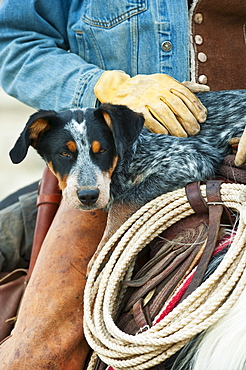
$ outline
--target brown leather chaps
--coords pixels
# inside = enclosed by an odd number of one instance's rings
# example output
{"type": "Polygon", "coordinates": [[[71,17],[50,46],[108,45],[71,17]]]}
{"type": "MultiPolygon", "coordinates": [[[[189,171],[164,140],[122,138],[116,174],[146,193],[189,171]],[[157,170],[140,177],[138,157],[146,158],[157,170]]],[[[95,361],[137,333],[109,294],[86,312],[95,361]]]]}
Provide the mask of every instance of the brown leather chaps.
{"type": "Polygon", "coordinates": [[[104,231],[107,215],[105,211],[88,212],[75,210],[67,206],[65,202],[62,202],[45,239],[34,269],[24,295],[15,327],[10,337],[5,340],[0,347],[1,368],[7,370],[51,369],[70,370],[82,370],[89,349],[84,337],[82,324],[83,318],[83,295],[87,265],[91,257],[95,251],[104,231]]]}

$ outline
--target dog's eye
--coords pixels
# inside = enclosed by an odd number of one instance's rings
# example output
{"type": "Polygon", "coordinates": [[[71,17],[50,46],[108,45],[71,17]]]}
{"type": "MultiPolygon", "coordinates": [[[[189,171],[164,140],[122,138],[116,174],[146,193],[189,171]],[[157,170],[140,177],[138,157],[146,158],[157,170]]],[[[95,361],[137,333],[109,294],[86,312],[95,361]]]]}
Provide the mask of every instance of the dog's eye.
{"type": "Polygon", "coordinates": [[[59,154],[63,157],[71,158],[69,157],[71,157],[69,153],[64,151],[59,154]]]}
{"type": "Polygon", "coordinates": [[[106,150],[107,149],[101,148],[99,152],[102,153],[104,153],[106,150]]]}

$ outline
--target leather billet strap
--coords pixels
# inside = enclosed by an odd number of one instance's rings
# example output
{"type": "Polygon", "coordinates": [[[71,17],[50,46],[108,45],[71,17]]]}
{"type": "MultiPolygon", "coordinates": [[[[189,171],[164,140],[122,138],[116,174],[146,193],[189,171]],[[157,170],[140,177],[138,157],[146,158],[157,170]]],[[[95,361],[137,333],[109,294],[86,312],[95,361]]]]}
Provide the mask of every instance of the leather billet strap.
{"type": "MultiPolygon", "coordinates": [[[[207,205],[206,205],[209,215],[209,224],[208,237],[204,251],[197,266],[197,268],[194,276],[182,299],[183,300],[197,288],[201,284],[214,250],[217,242],[220,229],[221,220],[223,212],[226,207],[222,204],[220,193],[221,180],[209,180],[206,185],[207,205]]],[[[201,209],[202,205],[199,183],[197,185],[189,184],[188,188],[198,190],[197,201],[199,204],[198,209],[201,209]]],[[[190,203],[191,198],[191,206],[194,207],[194,203],[195,196],[194,193],[190,199],[190,191],[186,189],[187,197],[190,203]]],[[[229,216],[228,212],[226,216],[229,216]]],[[[195,206],[197,209],[197,204],[195,206]]]]}
{"type": "Polygon", "coordinates": [[[204,214],[208,213],[208,207],[203,197],[202,196],[200,189],[200,182],[192,182],[194,183],[187,184],[185,188],[187,198],[190,204],[190,205],[197,214],[204,214]]]}

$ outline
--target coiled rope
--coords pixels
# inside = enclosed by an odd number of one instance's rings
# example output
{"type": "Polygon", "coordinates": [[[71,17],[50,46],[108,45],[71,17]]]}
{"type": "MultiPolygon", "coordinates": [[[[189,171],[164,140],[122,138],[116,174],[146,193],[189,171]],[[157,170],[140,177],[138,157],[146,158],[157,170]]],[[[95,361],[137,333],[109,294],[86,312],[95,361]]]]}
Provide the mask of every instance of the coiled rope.
{"type": "MultiPolygon", "coordinates": [[[[222,202],[230,209],[239,213],[240,217],[238,228],[233,242],[228,252],[214,273],[198,288],[163,319],[148,330],[135,335],[130,335],[120,330],[114,322],[114,318],[125,289],[121,285],[122,280],[130,279],[135,261],[139,251],[158,235],[173,224],[182,219],[194,213],[189,204],[185,194],[185,189],[180,189],[161,196],[148,203],[133,215],[113,236],[105,245],[99,254],[88,276],[84,294],[84,330],[86,338],[91,348],[95,351],[88,366],[88,370],[93,369],[97,356],[104,362],[117,370],[137,370],[148,369],[162,362],[183,347],[191,338],[216,322],[227,313],[238,298],[246,285],[246,226],[246,186],[238,184],[222,184],[220,189],[222,202]],[[107,263],[102,267],[103,260],[112,253],[107,263]]],[[[206,199],[205,192],[205,185],[201,185],[202,196],[206,199]]]]}

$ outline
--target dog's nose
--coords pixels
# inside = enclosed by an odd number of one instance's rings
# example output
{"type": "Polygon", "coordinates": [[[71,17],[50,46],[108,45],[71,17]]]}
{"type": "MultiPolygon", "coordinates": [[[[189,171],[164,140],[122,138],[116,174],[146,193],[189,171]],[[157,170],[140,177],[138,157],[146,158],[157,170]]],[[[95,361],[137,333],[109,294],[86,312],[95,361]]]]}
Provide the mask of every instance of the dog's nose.
{"type": "Polygon", "coordinates": [[[78,190],[77,193],[79,199],[82,204],[85,205],[90,206],[94,204],[97,200],[99,196],[99,191],[96,187],[95,189],[86,189],[78,190]]]}

